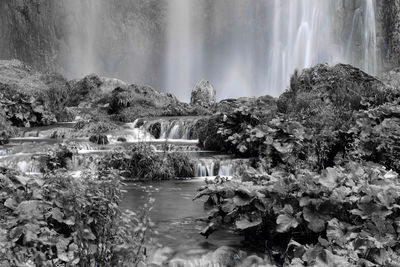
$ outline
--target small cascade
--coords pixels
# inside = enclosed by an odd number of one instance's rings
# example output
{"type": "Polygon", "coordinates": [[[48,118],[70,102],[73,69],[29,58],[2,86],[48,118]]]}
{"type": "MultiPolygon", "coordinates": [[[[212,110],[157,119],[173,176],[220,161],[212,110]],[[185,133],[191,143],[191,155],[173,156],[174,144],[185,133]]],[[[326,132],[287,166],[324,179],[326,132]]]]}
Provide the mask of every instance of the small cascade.
{"type": "Polygon", "coordinates": [[[86,155],[82,155],[78,154],[77,156],[76,154],[72,156],[72,166],[71,166],[73,171],[78,171],[80,170],[94,167],[97,164],[100,157],[98,154],[86,155]]]}
{"type": "Polygon", "coordinates": [[[248,159],[226,159],[210,158],[205,159],[199,159],[196,165],[196,177],[212,177],[216,176],[231,177],[236,175],[240,175],[243,170],[247,169],[248,165],[248,159]]]}
{"type": "Polygon", "coordinates": [[[10,155],[13,153],[9,150],[0,150],[0,157],[5,157],[10,155]]]}
{"type": "Polygon", "coordinates": [[[213,159],[200,159],[196,165],[196,176],[199,177],[211,177],[215,176],[215,160],[213,159]]]}
{"type": "Polygon", "coordinates": [[[34,160],[29,160],[31,161],[21,161],[17,162],[17,164],[18,170],[26,174],[41,174],[40,168],[38,162],[34,160]]]}
{"type": "Polygon", "coordinates": [[[23,173],[30,174],[40,174],[40,165],[38,161],[32,157],[32,154],[26,153],[27,154],[22,153],[18,153],[18,154],[11,155],[4,157],[0,160],[0,166],[19,171],[23,173]]]}
{"type": "Polygon", "coordinates": [[[100,150],[100,147],[94,145],[90,143],[79,143],[74,147],[77,149],[78,153],[82,153],[82,154],[100,150]]]}
{"type": "Polygon", "coordinates": [[[191,132],[193,125],[193,121],[175,120],[171,121],[162,121],[161,124],[161,130],[160,139],[165,139],[172,140],[181,139],[190,140],[192,139],[191,132]]]}
{"type": "Polygon", "coordinates": [[[125,129],[108,136],[109,140],[115,143],[119,142],[123,140],[130,143],[139,142],[151,142],[174,141],[181,142],[190,141],[190,143],[197,142],[197,136],[194,130],[194,126],[198,120],[196,119],[188,117],[182,118],[161,118],[148,120],[138,119],[131,123],[125,123],[125,129]]]}
{"type": "Polygon", "coordinates": [[[124,141],[132,143],[143,142],[151,142],[154,138],[147,130],[142,127],[137,127],[139,120],[140,119],[136,119],[133,123],[128,123],[124,124],[125,128],[122,132],[119,132],[113,135],[109,135],[107,136],[110,141],[116,143],[121,141],[119,140],[124,140],[124,141]]]}

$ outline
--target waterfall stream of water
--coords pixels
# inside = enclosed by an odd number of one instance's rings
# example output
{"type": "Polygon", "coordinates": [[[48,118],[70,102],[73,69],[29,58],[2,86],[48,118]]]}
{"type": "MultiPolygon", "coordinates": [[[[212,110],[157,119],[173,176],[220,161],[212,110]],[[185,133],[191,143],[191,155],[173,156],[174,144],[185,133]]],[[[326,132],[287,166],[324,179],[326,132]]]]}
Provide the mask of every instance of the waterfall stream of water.
{"type": "Polygon", "coordinates": [[[259,1],[227,0],[216,1],[204,0],[169,0],[149,1],[148,6],[138,0],[119,0],[118,4],[101,0],[71,0],[66,4],[68,16],[68,51],[63,51],[67,56],[66,68],[70,78],[79,77],[94,72],[136,83],[145,83],[175,94],[180,100],[189,101],[190,91],[197,80],[204,78],[210,80],[217,90],[218,99],[267,94],[277,96],[288,86],[290,78],[296,68],[302,69],[318,63],[349,63],[361,68],[371,74],[376,74],[379,70],[381,58],[378,51],[382,48],[378,42],[377,0],[263,0],[259,1]]]}

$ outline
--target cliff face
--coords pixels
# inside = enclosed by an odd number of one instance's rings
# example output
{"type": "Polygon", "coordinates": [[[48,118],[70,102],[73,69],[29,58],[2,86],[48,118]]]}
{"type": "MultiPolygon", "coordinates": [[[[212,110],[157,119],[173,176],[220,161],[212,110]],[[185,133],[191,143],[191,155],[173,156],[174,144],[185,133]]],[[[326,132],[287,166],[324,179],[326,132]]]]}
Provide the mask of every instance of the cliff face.
{"type": "Polygon", "coordinates": [[[10,59],[12,58],[19,59],[32,65],[36,68],[42,70],[59,70],[60,52],[61,48],[65,42],[64,38],[63,11],[63,1],[25,0],[1,0],[0,5],[0,59],[10,59]]]}
{"type": "MultiPolygon", "coordinates": [[[[59,0],[55,1],[41,0],[0,0],[0,59],[18,59],[27,63],[39,70],[45,71],[49,70],[61,72],[69,78],[81,77],[92,72],[105,74],[129,81],[143,82],[156,80],[155,77],[161,76],[160,63],[164,51],[163,42],[165,2],[156,0],[121,0],[117,1],[99,0],[59,0]]],[[[159,83],[153,86],[160,87],[159,83]]]]}
{"type": "MultiPolygon", "coordinates": [[[[53,70],[63,73],[69,78],[82,76],[91,72],[116,77],[129,82],[148,83],[154,87],[162,89],[162,79],[165,67],[166,31],[167,1],[153,0],[121,0],[117,1],[101,0],[59,0],[55,1],[41,0],[0,0],[0,59],[19,59],[40,70],[53,70]]],[[[376,43],[379,53],[378,66],[384,70],[400,66],[400,0],[376,0],[376,43]]],[[[335,13],[334,25],[335,36],[340,36],[335,45],[346,43],[348,37],[353,36],[349,46],[354,53],[349,62],[356,62],[363,59],[363,48],[362,43],[364,22],[362,18],[366,1],[354,0],[336,0],[331,2],[335,13]],[[355,17],[355,12],[360,12],[360,18],[355,17]]],[[[215,1],[204,1],[204,11],[197,15],[207,16],[210,26],[195,25],[198,27],[207,27],[199,32],[207,32],[209,37],[231,26],[225,25],[222,16],[213,15],[215,1]]],[[[266,54],[264,45],[258,45],[251,50],[258,51],[261,55],[266,54]]],[[[271,20],[264,23],[253,23],[259,27],[270,27],[271,20]]],[[[207,63],[218,57],[213,54],[213,58],[205,58],[207,63]]],[[[210,42],[209,47],[216,49],[217,46],[210,42]]],[[[220,54],[224,51],[215,50],[220,54]]]]}
{"type": "Polygon", "coordinates": [[[384,69],[389,69],[400,66],[400,0],[386,0],[384,1],[378,1],[379,22],[382,26],[382,35],[384,39],[384,47],[382,55],[386,64],[384,69]]]}

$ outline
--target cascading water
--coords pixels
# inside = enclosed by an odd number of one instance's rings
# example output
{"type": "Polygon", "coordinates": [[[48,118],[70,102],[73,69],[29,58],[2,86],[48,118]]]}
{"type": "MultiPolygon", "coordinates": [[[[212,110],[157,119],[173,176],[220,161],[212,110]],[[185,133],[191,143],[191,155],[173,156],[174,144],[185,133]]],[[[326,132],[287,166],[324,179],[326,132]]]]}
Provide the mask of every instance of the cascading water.
{"type": "Polygon", "coordinates": [[[231,177],[235,175],[239,175],[243,169],[246,169],[248,165],[248,159],[232,159],[210,158],[203,158],[197,160],[195,173],[197,177],[215,177],[213,176],[231,177]]]}
{"type": "Polygon", "coordinates": [[[375,6],[373,0],[363,1],[364,5],[357,8],[354,12],[351,33],[347,36],[342,37],[348,42],[340,42],[341,37],[335,29],[335,4],[330,0],[274,0],[273,9],[274,19],[267,71],[267,90],[274,95],[279,95],[288,84],[289,80],[295,69],[303,69],[318,63],[350,63],[359,67],[372,74],[376,74],[377,68],[377,54],[375,6]],[[362,35],[361,44],[356,41],[355,35],[362,35]],[[357,55],[357,45],[362,46],[361,55],[357,55]]]}
{"type": "Polygon", "coordinates": [[[193,46],[191,42],[192,39],[191,22],[192,1],[188,0],[168,0],[168,43],[167,48],[168,52],[167,55],[166,86],[171,91],[180,99],[187,97],[187,92],[193,85],[192,76],[193,61],[191,60],[193,52],[192,49],[193,46]]]}
{"type": "Polygon", "coordinates": [[[63,64],[70,77],[81,77],[92,72],[122,79],[128,82],[146,83],[175,94],[180,100],[188,101],[191,89],[197,80],[204,78],[209,79],[217,90],[218,99],[254,95],[269,95],[277,96],[288,86],[290,78],[295,69],[306,68],[318,63],[350,63],[372,74],[376,74],[381,64],[378,51],[382,46],[378,41],[377,8],[377,0],[265,0],[259,1],[225,0],[216,1],[206,0],[151,0],[147,1],[131,0],[110,1],[102,0],[65,0],[68,14],[67,18],[68,50],[61,53],[68,59],[63,64]]]}

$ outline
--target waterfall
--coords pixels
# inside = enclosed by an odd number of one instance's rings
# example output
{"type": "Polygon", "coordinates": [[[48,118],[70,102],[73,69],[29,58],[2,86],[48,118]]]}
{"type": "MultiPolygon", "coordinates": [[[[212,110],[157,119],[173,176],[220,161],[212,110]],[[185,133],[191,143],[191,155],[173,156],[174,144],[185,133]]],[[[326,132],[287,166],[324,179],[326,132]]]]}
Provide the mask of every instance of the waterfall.
{"type": "Polygon", "coordinates": [[[197,177],[215,177],[213,176],[231,177],[235,175],[240,175],[242,170],[248,168],[249,160],[247,159],[232,159],[210,158],[202,158],[197,161],[196,166],[196,173],[195,171],[197,177]]]}
{"type": "Polygon", "coordinates": [[[376,21],[375,6],[373,0],[365,0],[365,4],[364,33],[364,38],[363,42],[364,46],[364,70],[372,74],[377,74],[377,42],[376,21]]]}
{"type": "Polygon", "coordinates": [[[191,59],[193,55],[192,46],[193,48],[192,39],[191,15],[192,7],[192,0],[168,0],[168,32],[167,30],[168,37],[167,49],[166,80],[166,87],[169,92],[173,93],[180,99],[185,99],[193,86],[194,85],[191,77],[192,73],[193,63],[191,59]]]}
{"type": "Polygon", "coordinates": [[[349,63],[361,68],[371,74],[376,74],[381,64],[378,51],[382,46],[377,37],[377,0],[262,0],[258,1],[226,0],[215,1],[207,0],[121,0],[117,1],[95,0],[64,0],[66,8],[67,45],[63,46],[59,56],[67,62],[62,62],[69,78],[81,77],[95,71],[106,76],[118,78],[131,82],[153,85],[159,90],[171,92],[182,101],[189,101],[191,90],[196,81],[202,78],[209,79],[217,90],[217,99],[269,94],[277,97],[285,90],[295,69],[303,69],[319,63],[349,63]]]}
{"type": "MultiPolygon", "coordinates": [[[[273,27],[267,67],[267,91],[278,96],[289,83],[290,77],[296,69],[303,69],[319,63],[325,63],[335,64],[340,62],[353,64],[372,74],[377,74],[377,49],[375,7],[373,0],[364,1],[362,6],[355,9],[352,21],[352,27],[349,36],[338,36],[338,32],[342,32],[344,29],[334,30],[336,21],[344,18],[335,18],[335,6],[331,0],[274,0],[273,7],[273,27]],[[357,44],[356,34],[362,35],[361,44],[357,44]],[[357,54],[357,45],[361,45],[361,55],[357,54]],[[341,42],[341,38],[348,41],[341,42]]],[[[343,22],[344,27],[348,26],[343,22]]]]}

